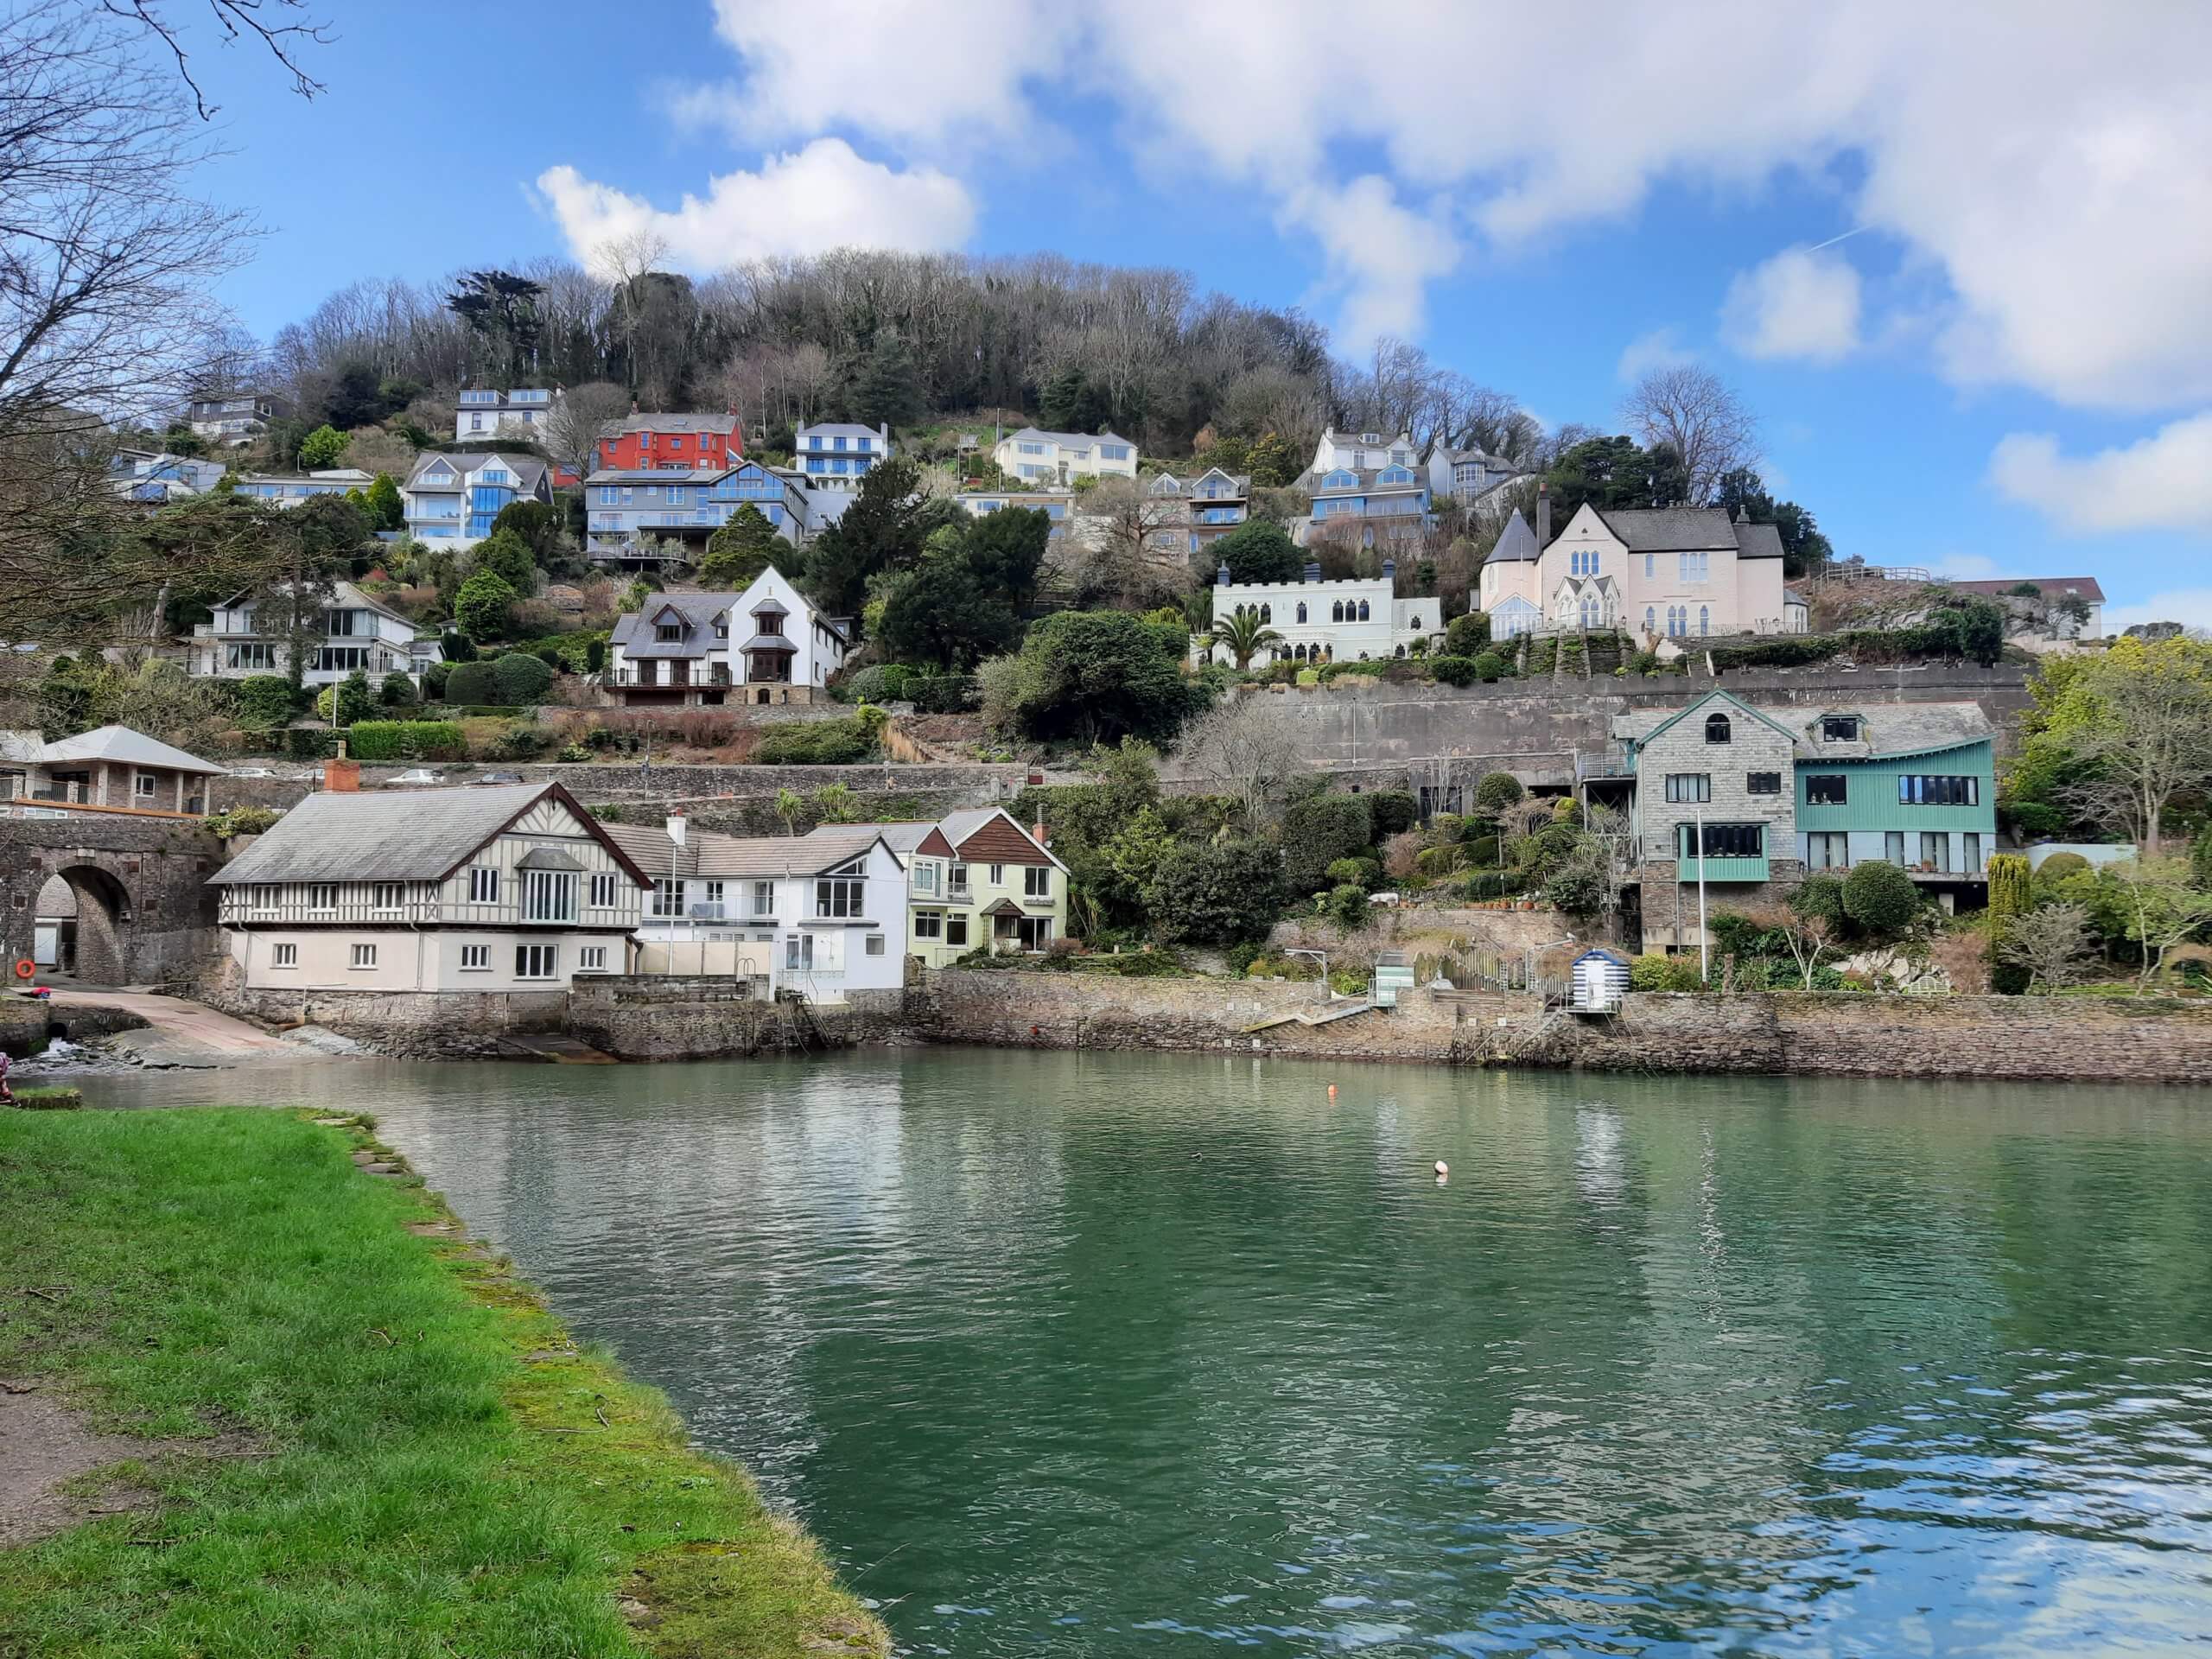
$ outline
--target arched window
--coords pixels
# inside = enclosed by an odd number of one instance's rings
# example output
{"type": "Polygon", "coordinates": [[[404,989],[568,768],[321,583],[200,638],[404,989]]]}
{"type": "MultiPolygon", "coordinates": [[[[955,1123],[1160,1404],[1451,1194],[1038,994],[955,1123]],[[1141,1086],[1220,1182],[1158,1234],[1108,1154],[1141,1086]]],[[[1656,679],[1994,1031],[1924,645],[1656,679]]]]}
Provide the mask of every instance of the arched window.
{"type": "Polygon", "coordinates": [[[1643,625],[1644,631],[1648,635],[1656,632],[1656,607],[1648,606],[1644,615],[1643,625]]]}
{"type": "Polygon", "coordinates": [[[1709,744],[1729,744],[1732,741],[1732,728],[1730,720],[1725,714],[1716,713],[1707,717],[1705,727],[1706,741],[1709,744]]]}
{"type": "Polygon", "coordinates": [[[1332,605],[1332,621],[1340,622],[1345,620],[1344,601],[1338,601],[1332,605]]]}
{"type": "Polygon", "coordinates": [[[1294,647],[1293,660],[1298,662],[1302,662],[1306,660],[1306,647],[1302,644],[1294,647]]]}
{"type": "Polygon", "coordinates": [[[1599,627],[1602,620],[1602,607],[1598,596],[1593,593],[1586,593],[1581,599],[1580,617],[1581,626],[1586,629],[1593,629],[1599,627]]]}
{"type": "Polygon", "coordinates": [[[1357,602],[1357,620],[1363,621],[1370,620],[1370,605],[1367,601],[1363,600],[1357,602]]]}
{"type": "Polygon", "coordinates": [[[1395,648],[1394,656],[1402,659],[1405,656],[1406,649],[1403,645],[1399,645],[1395,648]]]}
{"type": "Polygon", "coordinates": [[[1317,654],[1324,660],[1333,661],[1333,644],[1328,644],[1319,648],[1317,654]]]}
{"type": "Polygon", "coordinates": [[[1709,634],[1709,621],[1710,616],[1709,607],[1700,607],[1699,613],[1699,631],[1701,637],[1709,634]]]}
{"type": "Polygon", "coordinates": [[[1262,603],[1260,607],[1260,619],[1262,623],[1271,623],[1272,619],[1271,609],[1271,603],[1262,603]]]}
{"type": "Polygon", "coordinates": [[[1302,624],[1307,622],[1307,607],[1304,601],[1300,601],[1297,604],[1295,614],[1297,622],[1302,624]]]}

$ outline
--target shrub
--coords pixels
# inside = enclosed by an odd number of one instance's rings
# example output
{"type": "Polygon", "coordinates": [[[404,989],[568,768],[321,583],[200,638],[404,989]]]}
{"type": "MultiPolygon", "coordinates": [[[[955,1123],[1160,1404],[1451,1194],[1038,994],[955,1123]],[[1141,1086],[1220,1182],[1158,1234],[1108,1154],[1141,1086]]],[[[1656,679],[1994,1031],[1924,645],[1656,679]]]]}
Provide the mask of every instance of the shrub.
{"type": "Polygon", "coordinates": [[[1434,877],[1448,874],[1459,868],[1461,862],[1461,849],[1454,843],[1426,848],[1417,854],[1414,861],[1416,870],[1422,875],[1434,877]]]}
{"type": "Polygon", "coordinates": [[[1439,683],[1455,687],[1462,687],[1474,683],[1481,677],[1473,658],[1452,655],[1436,657],[1429,664],[1433,676],[1439,683]]]}
{"type": "Polygon", "coordinates": [[[2036,898],[2039,904],[2051,901],[2056,896],[2058,886],[2069,876],[2090,870],[2092,867],[2088,860],[2082,855],[2063,852],[2050,855],[2034,869],[2032,878],[2036,898]]]}
{"type": "Polygon", "coordinates": [[[404,672],[396,671],[385,676],[379,687],[378,701],[385,707],[410,707],[419,701],[418,692],[412,680],[404,672]]]}
{"type": "Polygon", "coordinates": [[[1798,916],[1808,918],[1823,918],[1833,923],[1844,918],[1844,884],[1842,880],[1831,874],[1815,874],[1808,876],[1788,900],[1789,906],[1798,916]]]}
{"type": "Polygon", "coordinates": [[[1462,893],[1471,901],[1486,901],[1512,896],[1524,891],[1525,879],[1519,872],[1491,870],[1478,872],[1469,876],[1462,886],[1462,893]]]}
{"type": "Polygon", "coordinates": [[[964,674],[910,677],[905,685],[906,696],[919,713],[957,713],[970,710],[978,706],[980,694],[975,676],[964,674]]]}
{"type": "Polygon", "coordinates": [[[326,759],[336,755],[338,744],[337,734],[324,728],[289,728],[284,733],[286,752],[290,758],[303,760],[326,759]]]}
{"type": "Polygon", "coordinates": [[[1493,683],[1510,674],[1512,671],[1510,661],[1493,652],[1484,652],[1472,659],[1473,667],[1478,677],[1484,683],[1493,683]]]}
{"type": "Polygon", "coordinates": [[[281,815],[272,808],[244,804],[211,815],[205,821],[209,832],[222,839],[263,833],[274,825],[281,815]]]}
{"type": "Polygon", "coordinates": [[[491,662],[469,661],[454,665],[446,679],[443,698],[449,703],[468,705],[488,704],[495,700],[493,673],[497,664],[491,662]]]}
{"type": "Polygon", "coordinates": [[[443,661],[431,664],[425,671],[423,679],[423,693],[428,697],[442,699],[454,665],[443,661]]]}
{"type": "Polygon", "coordinates": [[[1445,652],[1452,658],[1471,659],[1482,654],[1491,640],[1491,620],[1485,613],[1471,612],[1452,620],[1446,631],[1445,652]]]}
{"type": "Polygon", "coordinates": [[[513,725],[500,734],[492,746],[489,759],[512,760],[528,760],[539,757],[554,741],[550,734],[531,725],[513,725]]]}
{"type": "Polygon", "coordinates": [[[1247,975],[1263,953],[1263,947],[1255,942],[1244,941],[1230,946],[1224,953],[1224,962],[1230,975],[1241,977],[1247,975]]]}
{"type": "Polygon", "coordinates": [[[488,701],[509,706],[531,706],[542,702],[552,685],[553,670],[536,656],[517,652],[499,657],[491,666],[493,695],[488,701]]]}
{"type": "Polygon", "coordinates": [[[1418,820],[1418,804],[1414,796],[1407,791],[1382,791],[1368,794],[1371,839],[1378,844],[1389,837],[1413,828],[1418,820]]]}
{"type": "Polygon", "coordinates": [[[286,725],[293,716],[296,705],[290,681],[281,676],[251,676],[241,681],[237,687],[237,704],[241,724],[256,728],[273,728],[286,725]]]}
{"type": "Polygon", "coordinates": [[[1165,855],[1146,892],[1146,906],[1156,926],[1171,940],[1202,944],[1228,944],[1262,938],[1281,915],[1282,902],[1282,861],[1274,847],[1256,839],[1199,846],[1179,845],[1165,855]]]}
{"type": "Polygon", "coordinates": [[[1703,989],[1695,962],[1689,957],[1649,954],[1636,957],[1630,961],[1630,989],[1635,992],[1686,992],[1703,989]]]}
{"type": "Polygon", "coordinates": [[[1917,887],[1904,870],[1885,861],[1872,861],[1853,867],[1841,886],[1844,912],[1863,931],[1878,937],[1892,936],[1909,926],[1920,912],[1921,901],[1917,887]]]}
{"type": "Polygon", "coordinates": [[[474,660],[478,654],[474,641],[465,633],[449,630],[442,634],[441,639],[443,658],[449,663],[459,663],[474,660]]]}
{"type": "Polygon", "coordinates": [[[1475,791],[1474,804],[1478,816],[1492,820],[1525,798],[1526,790],[1515,775],[1503,772],[1491,772],[1481,779],[1475,791]]]}
{"type": "Polygon", "coordinates": [[[1370,889],[1378,882],[1382,867],[1375,860],[1361,857],[1348,857],[1333,861],[1324,873],[1327,880],[1336,886],[1357,886],[1364,890],[1370,889]]]}
{"type": "Polygon", "coordinates": [[[1388,837],[1383,846],[1383,868],[1390,876],[1402,880],[1414,875],[1419,871],[1418,858],[1424,848],[1421,836],[1417,830],[1407,830],[1388,837]]]}
{"type": "Polygon", "coordinates": [[[762,736],[753,752],[752,761],[760,765],[848,765],[867,760],[876,753],[876,741],[866,722],[856,716],[839,720],[796,724],[772,730],[762,736]]]}
{"type": "Polygon", "coordinates": [[[1325,792],[1294,804],[1284,816],[1281,831],[1283,875],[1291,893],[1303,894],[1316,892],[1325,885],[1328,868],[1334,861],[1363,854],[1370,843],[1371,826],[1368,804],[1362,797],[1325,792]]]}
{"type": "Polygon", "coordinates": [[[403,760],[454,760],[467,758],[467,747],[461,727],[451,721],[372,721],[356,723],[348,732],[349,752],[353,759],[372,762],[403,760]]]}
{"type": "Polygon", "coordinates": [[[1478,836],[1467,844],[1467,855],[1471,862],[1479,867],[1492,868],[1498,864],[1500,855],[1500,837],[1494,834],[1478,836]]]}
{"type": "Polygon", "coordinates": [[[878,703],[906,700],[909,681],[924,677],[918,671],[900,664],[888,664],[874,665],[859,671],[847,683],[846,690],[856,699],[878,703]]]}
{"type": "Polygon", "coordinates": [[[1319,671],[1319,683],[1325,684],[1344,677],[1382,677],[1392,666],[1391,662],[1382,660],[1329,661],[1319,671]]]}
{"type": "Polygon", "coordinates": [[[1321,912],[1344,931],[1356,931],[1364,926],[1368,919],[1370,907],[1365,890],[1361,887],[1347,883],[1333,887],[1321,902],[1321,912]]]}
{"type": "Polygon", "coordinates": [[[606,638],[594,636],[586,642],[585,652],[586,672],[598,673],[603,669],[609,644],[606,638]]]}
{"type": "Polygon", "coordinates": [[[1459,814],[1441,813],[1433,818],[1429,827],[1429,836],[1433,845],[1457,845],[1466,839],[1467,821],[1459,814]]]}
{"type": "MultiPolygon", "coordinates": [[[[2002,950],[2016,920],[2035,907],[2033,874],[2026,859],[2022,855],[2000,854],[1991,856],[1987,861],[1989,930],[1987,954],[1991,964],[1991,987],[1999,994],[2019,995],[2026,990],[2030,975],[2024,967],[2005,959],[2002,950]]],[[[1957,974],[1953,975],[1954,989],[1961,988],[1957,974]]]]}

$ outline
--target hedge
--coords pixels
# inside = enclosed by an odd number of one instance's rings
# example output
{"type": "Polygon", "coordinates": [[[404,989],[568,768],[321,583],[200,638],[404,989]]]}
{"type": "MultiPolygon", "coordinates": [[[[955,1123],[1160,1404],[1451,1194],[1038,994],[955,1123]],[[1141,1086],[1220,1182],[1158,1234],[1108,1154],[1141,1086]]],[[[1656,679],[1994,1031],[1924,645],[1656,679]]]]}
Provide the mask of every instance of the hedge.
{"type": "Polygon", "coordinates": [[[461,727],[452,721],[377,721],[356,722],[348,731],[349,753],[355,760],[374,762],[397,760],[454,760],[467,759],[467,744],[461,727]]]}
{"type": "Polygon", "coordinates": [[[780,728],[765,734],[755,747],[751,760],[759,765],[843,765],[858,763],[874,758],[877,746],[873,734],[857,717],[780,728]]]}

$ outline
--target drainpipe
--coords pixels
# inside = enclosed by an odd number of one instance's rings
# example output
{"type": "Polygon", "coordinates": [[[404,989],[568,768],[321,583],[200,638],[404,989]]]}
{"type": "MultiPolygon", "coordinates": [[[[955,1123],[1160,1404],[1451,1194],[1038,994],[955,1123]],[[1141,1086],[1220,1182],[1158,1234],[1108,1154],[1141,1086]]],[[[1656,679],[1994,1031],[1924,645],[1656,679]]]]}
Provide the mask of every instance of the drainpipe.
{"type": "Polygon", "coordinates": [[[1709,936],[1707,931],[1707,908],[1705,861],[1702,848],[1702,815],[1700,808],[1695,814],[1697,839],[1699,919],[1700,933],[1700,963],[1701,978],[1709,988],[1709,936]]]}

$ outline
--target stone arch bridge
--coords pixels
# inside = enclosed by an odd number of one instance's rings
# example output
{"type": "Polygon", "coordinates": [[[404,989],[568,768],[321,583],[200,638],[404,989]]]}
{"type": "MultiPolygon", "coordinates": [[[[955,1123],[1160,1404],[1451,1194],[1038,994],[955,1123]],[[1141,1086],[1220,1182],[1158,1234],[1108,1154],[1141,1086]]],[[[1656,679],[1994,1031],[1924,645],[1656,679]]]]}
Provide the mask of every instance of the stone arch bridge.
{"type": "Polygon", "coordinates": [[[194,821],[77,813],[53,817],[0,817],[0,971],[14,984],[16,963],[32,957],[37,896],[48,880],[59,875],[77,899],[76,945],[69,970],[80,979],[101,984],[151,983],[194,974],[219,951],[215,892],[205,881],[225,860],[224,845],[194,821]]]}

